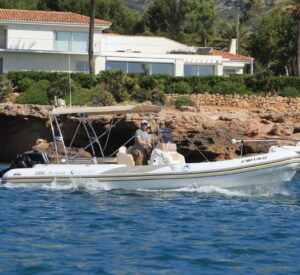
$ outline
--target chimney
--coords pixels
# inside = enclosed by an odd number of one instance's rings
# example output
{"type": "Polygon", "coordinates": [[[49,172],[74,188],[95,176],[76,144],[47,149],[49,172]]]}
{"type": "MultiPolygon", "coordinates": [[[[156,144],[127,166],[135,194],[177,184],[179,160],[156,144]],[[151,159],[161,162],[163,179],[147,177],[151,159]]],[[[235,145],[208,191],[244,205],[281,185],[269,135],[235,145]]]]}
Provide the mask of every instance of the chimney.
{"type": "Polygon", "coordinates": [[[229,53],[233,54],[237,54],[237,39],[235,38],[233,39],[231,39],[231,44],[229,49],[229,53]]]}

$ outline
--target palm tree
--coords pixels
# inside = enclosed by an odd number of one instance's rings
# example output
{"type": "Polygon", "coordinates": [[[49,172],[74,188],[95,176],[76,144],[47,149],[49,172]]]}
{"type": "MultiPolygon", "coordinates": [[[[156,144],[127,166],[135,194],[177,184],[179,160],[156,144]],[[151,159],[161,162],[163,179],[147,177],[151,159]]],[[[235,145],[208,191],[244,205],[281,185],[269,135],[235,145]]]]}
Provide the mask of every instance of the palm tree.
{"type": "Polygon", "coordinates": [[[300,76],[300,0],[276,0],[275,3],[275,9],[276,9],[282,12],[291,12],[293,16],[294,16],[298,23],[298,29],[297,56],[297,66],[298,76],[300,76]]]}
{"type": "Polygon", "coordinates": [[[94,30],[95,12],[95,0],[90,0],[90,8],[89,13],[90,17],[89,36],[89,48],[88,52],[89,56],[89,64],[90,74],[95,74],[95,69],[94,50],[94,30]]]}
{"type": "Polygon", "coordinates": [[[231,39],[235,38],[238,39],[237,42],[237,48],[240,53],[246,54],[247,52],[250,37],[252,33],[248,27],[241,23],[238,24],[238,28],[235,22],[222,22],[219,27],[217,36],[214,40],[213,42],[215,47],[218,47],[225,51],[228,51],[231,43],[231,39]]]}

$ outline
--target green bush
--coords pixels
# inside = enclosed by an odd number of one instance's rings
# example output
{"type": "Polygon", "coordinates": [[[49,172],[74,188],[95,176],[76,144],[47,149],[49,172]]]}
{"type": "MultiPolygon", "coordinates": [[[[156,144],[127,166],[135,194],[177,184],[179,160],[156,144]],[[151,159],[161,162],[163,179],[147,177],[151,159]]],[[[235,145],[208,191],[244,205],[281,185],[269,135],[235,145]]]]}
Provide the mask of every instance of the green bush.
{"type": "Polygon", "coordinates": [[[18,83],[18,84],[17,88],[20,93],[25,91],[32,86],[35,82],[35,81],[29,78],[25,78],[21,80],[18,83]]]}
{"type": "Polygon", "coordinates": [[[6,75],[2,74],[1,76],[0,74],[0,102],[3,102],[6,97],[13,91],[11,84],[11,83],[8,79],[6,75]]]}
{"type": "Polygon", "coordinates": [[[69,77],[64,77],[50,84],[52,85],[48,87],[47,94],[47,95],[51,103],[52,101],[53,103],[55,95],[58,98],[63,98],[70,93],[70,86],[71,84],[71,89],[72,95],[75,91],[75,86],[74,81],[70,81],[69,77]]]}
{"type": "Polygon", "coordinates": [[[165,88],[165,92],[170,93],[185,94],[189,94],[193,92],[190,84],[184,81],[179,81],[181,82],[173,83],[165,88]]]}
{"type": "Polygon", "coordinates": [[[195,105],[191,98],[187,96],[180,96],[176,98],[175,103],[176,108],[180,108],[182,106],[195,106],[195,105]]]}
{"type": "Polygon", "coordinates": [[[211,92],[215,93],[224,94],[238,94],[242,95],[250,93],[245,86],[237,82],[229,81],[227,82],[219,83],[219,84],[211,88],[211,92]]]}
{"type": "Polygon", "coordinates": [[[136,85],[133,89],[133,90],[131,94],[131,99],[132,99],[138,102],[150,101],[151,99],[151,91],[144,89],[143,90],[140,86],[136,85]]]}
{"type": "Polygon", "coordinates": [[[77,84],[84,88],[88,88],[89,89],[96,86],[98,82],[97,83],[97,79],[96,75],[89,74],[83,73],[72,73],[71,75],[71,79],[77,84]]]}
{"type": "Polygon", "coordinates": [[[47,94],[47,90],[50,85],[50,82],[46,80],[40,80],[32,85],[25,91],[16,99],[16,103],[23,104],[32,104],[47,105],[49,104],[47,94]]]}
{"type": "Polygon", "coordinates": [[[127,77],[126,74],[121,71],[102,71],[98,76],[98,81],[101,83],[105,83],[109,88],[109,92],[113,95],[117,102],[120,102],[127,101],[130,97],[124,84],[127,77]]]}
{"type": "MultiPolygon", "coordinates": [[[[112,95],[107,91],[107,88],[104,83],[91,89],[81,88],[82,87],[77,88],[73,94],[72,95],[72,103],[73,105],[84,106],[84,105],[89,106],[102,106],[111,105],[115,104],[115,101],[112,95]]],[[[69,97],[67,96],[65,98],[67,104],[69,104],[69,97]]]]}
{"type": "MultiPolygon", "coordinates": [[[[113,95],[117,102],[127,101],[131,98],[139,101],[152,100],[151,91],[158,90],[168,93],[186,94],[207,92],[224,94],[233,93],[243,94],[247,93],[262,94],[269,92],[277,94],[282,94],[286,87],[292,87],[299,90],[300,85],[300,77],[276,77],[267,72],[255,75],[206,76],[199,76],[177,77],[166,75],[125,74],[121,71],[104,71],[96,76],[82,73],[71,73],[72,83],[72,92],[75,86],[91,89],[98,84],[105,83],[107,86],[107,91],[113,95]],[[137,87],[140,87],[142,95],[138,95],[137,87]]],[[[25,91],[31,84],[44,79],[51,83],[51,87],[48,92],[49,99],[53,100],[54,95],[62,97],[69,93],[69,76],[67,73],[51,72],[27,71],[27,72],[22,71],[20,72],[10,72],[7,76],[14,87],[18,87],[20,92],[25,91]]]]}
{"type": "Polygon", "coordinates": [[[200,94],[207,92],[210,92],[211,91],[211,87],[207,84],[199,84],[193,89],[193,93],[200,94]]]}
{"type": "Polygon", "coordinates": [[[166,100],[166,95],[162,91],[158,89],[154,89],[151,93],[151,102],[156,105],[164,105],[166,100]]]}
{"type": "Polygon", "coordinates": [[[289,97],[293,98],[300,97],[300,93],[299,89],[298,89],[294,87],[287,87],[282,91],[281,95],[285,97],[289,97]]]}

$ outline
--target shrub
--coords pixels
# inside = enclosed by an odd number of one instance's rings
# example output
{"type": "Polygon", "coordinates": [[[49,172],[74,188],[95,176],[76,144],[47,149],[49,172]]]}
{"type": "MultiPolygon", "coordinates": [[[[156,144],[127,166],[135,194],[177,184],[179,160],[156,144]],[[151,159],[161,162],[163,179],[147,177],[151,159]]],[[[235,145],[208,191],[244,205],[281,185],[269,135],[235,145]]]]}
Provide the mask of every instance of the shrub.
{"type": "Polygon", "coordinates": [[[173,83],[165,88],[165,91],[168,93],[188,94],[192,93],[192,88],[189,83],[188,83],[184,81],[179,81],[181,82],[173,83]]]}
{"type": "Polygon", "coordinates": [[[293,98],[300,97],[300,92],[297,88],[293,87],[287,87],[282,91],[281,95],[285,97],[289,97],[293,98]]]}
{"type": "Polygon", "coordinates": [[[211,88],[211,91],[215,93],[224,94],[238,94],[243,95],[249,93],[250,93],[245,86],[237,82],[229,81],[227,82],[219,83],[219,84],[211,88]]]}
{"type": "Polygon", "coordinates": [[[195,106],[195,105],[191,98],[187,96],[180,96],[176,98],[175,103],[176,108],[180,108],[182,106],[195,106]]]}
{"type": "Polygon", "coordinates": [[[4,100],[13,90],[11,86],[11,82],[7,79],[6,75],[2,74],[0,76],[0,102],[3,102],[4,100]]]}
{"type": "MultiPolygon", "coordinates": [[[[101,106],[112,105],[116,102],[115,101],[112,95],[107,91],[107,86],[106,88],[104,84],[100,84],[93,88],[94,89],[89,89],[78,87],[74,93],[72,95],[72,104],[81,106],[85,105],[90,106],[101,106]]],[[[65,98],[67,104],[69,104],[69,97],[67,96],[65,98]]]]}
{"type": "Polygon", "coordinates": [[[154,89],[151,93],[151,101],[153,104],[160,105],[164,105],[166,100],[166,95],[162,91],[158,89],[154,89]]]}
{"type": "Polygon", "coordinates": [[[110,93],[113,95],[117,102],[120,102],[127,101],[130,97],[128,93],[124,84],[126,78],[126,74],[121,71],[104,71],[99,74],[98,79],[100,83],[106,83],[110,93]]]}
{"type": "Polygon", "coordinates": [[[135,88],[134,86],[131,96],[131,100],[132,99],[138,102],[150,101],[151,99],[151,92],[149,90],[143,89],[140,86],[136,85],[135,84],[135,88]]]}
{"type": "Polygon", "coordinates": [[[211,91],[211,87],[207,84],[199,84],[194,88],[193,93],[201,94],[206,92],[210,92],[211,91]]]}
{"type": "Polygon", "coordinates": [[[55,96],[58,98],[63,98],[70,93],[70,83],[71,85],[71,90],[72,94],[74,93],[75,89],[75,87],[74,82],[67,77],[64,77],[52,83],[49,87],[47,91],[47,95],[51,103],[52,102],[53,102],[55,96]]]}
{"type": "Polygon", "coordinates": [[[89,89],[96,86],[97,84],[97,78],[95,75],[83,73],[72,73],[71,75],[71,79],[77,84],[84,88],[88,88],[89,89]]]}
{"type": "Polygon", "coordinates": [[[18,84],[17,88],[20,93],[25,91],[32,86],[35,82],[35,81],[29,78],[25,78],[21,80],[18,83],[18,84]]]}
{"type": "Polygon", "coordinates": [[[47,94],[47,90],[50,85],[50,82],[46,80],[42,80],[35,83],[31,86],[25,91],[16,99],[16,103],[23,104],[32,104],[47,105],[49,104],[47,94]]]}

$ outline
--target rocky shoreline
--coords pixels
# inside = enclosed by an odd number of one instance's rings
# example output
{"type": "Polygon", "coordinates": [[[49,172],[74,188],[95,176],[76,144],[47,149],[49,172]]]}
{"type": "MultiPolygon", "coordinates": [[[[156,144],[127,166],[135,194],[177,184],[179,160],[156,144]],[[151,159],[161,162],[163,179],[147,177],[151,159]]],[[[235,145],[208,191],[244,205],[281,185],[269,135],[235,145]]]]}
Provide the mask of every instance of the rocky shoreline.
{"type": "MultiPolygon", "coordinates": [[[[167,126],[174,129],[174,137],[180,152],[184,154],[188,161],[202,161],[203,158],[195,146],[210,160],[232,159],[239,153],[239,146],[231,144],[232,138],[245,139],[279,137],[300,138],[300,100],[277,97],[252,97],[236,98],[239,96],[205,95],[191,96],[196,104],[196,108],[187,108],[180,111],[172,107],[166,107],[158,114],[154,114],[147,117],[139,114],[129,114],[113,129],[107,153],[112,152],[132,136],[142,119],[148,119],[151,123],[153,128],[159,127],[162,122],[167,126]]],[[[8,161],[17,154],[30,150],[35,146],[38,139],[53,141],[48,123],[48,106],[28,105],[21,105],[9,103],[2,103],[0,107],[0,161],[8,161]]],[[[99,132],[111,126],[112,116],[93,117],[93,124],[99,132]]],[[[245,145],[243,150],[246,154],[266,152],[271,144],[257,144],[245,145]]],[[[65,130],[64,135],[67,140],[71,139],[76,126],[75,120],[65,120],[61,121],[65,130]]],[[[77,141],[76,147],[84,147],[86,142],[83,137],[77,141]]],[[[173,94],[169,99],[175,99],[173,94]]]]}

